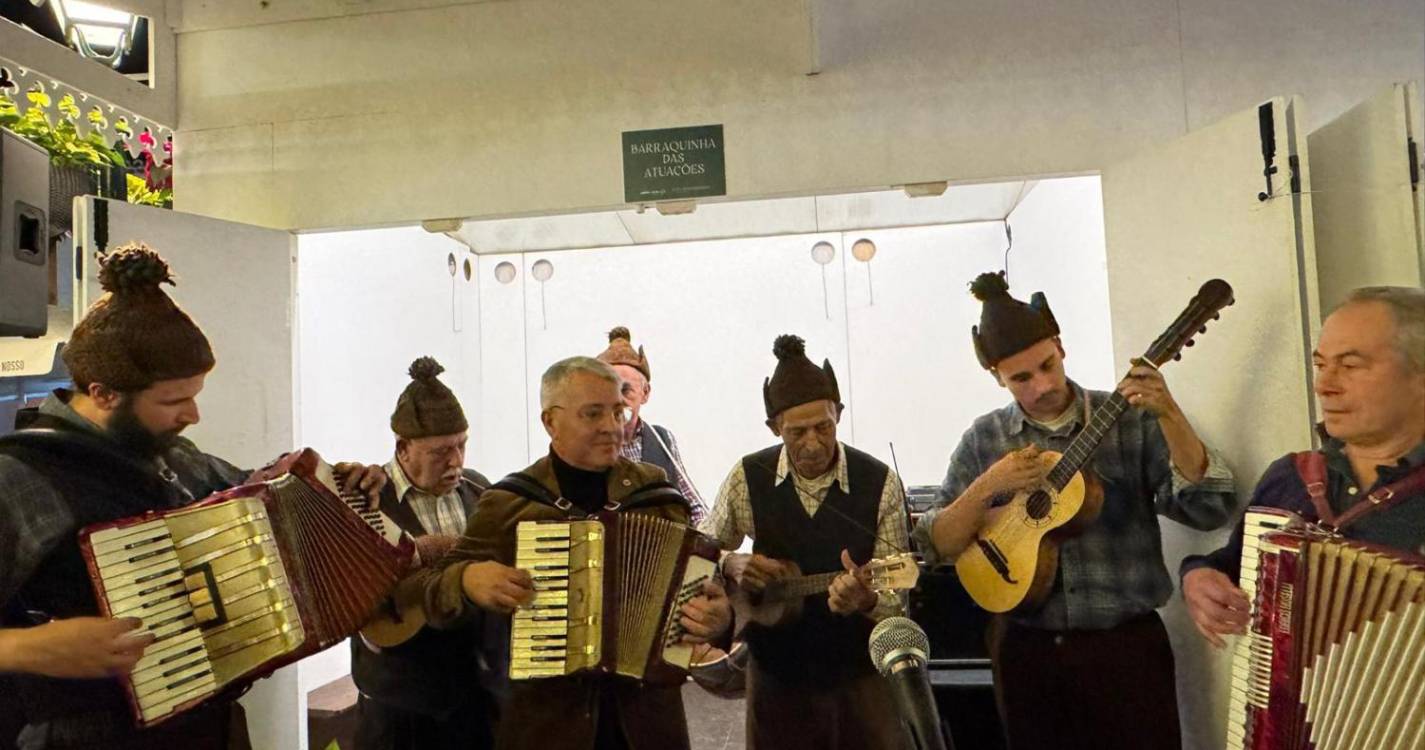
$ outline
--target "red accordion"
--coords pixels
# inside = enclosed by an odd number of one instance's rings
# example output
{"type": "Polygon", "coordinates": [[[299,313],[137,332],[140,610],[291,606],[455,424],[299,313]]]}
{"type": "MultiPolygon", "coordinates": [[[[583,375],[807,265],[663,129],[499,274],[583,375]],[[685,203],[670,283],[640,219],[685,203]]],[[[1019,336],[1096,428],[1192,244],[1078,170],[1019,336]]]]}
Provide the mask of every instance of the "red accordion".
{"type": "Polygon", "coordinates": [[[306,449],[290,454],[253,477],[251,483],[221,492],[193,505],[85,528],[79,536],[102,613],[113,617],[138,617],[157,639],[123,681],[140,727],[153,725],[225,691],[270,674],[278,668],[340,642],[358,630],[406,571],[414,548],[408,538],[392,540],[339,495],[331,469],[315,452],[306,449]]]}
{"type": "Polygon", "coordinates": [[[1289,514],[1253,508],[1248,511],[1242,584],[1253,598],[1251,623],[1234,656],[1227,747],[1260,750],[1354,750],[1359,748],[1417,750],[1425,744],[1425,558],[1325,534],[1312,528],[1292,528],[1299,523],[1289,514]]]}

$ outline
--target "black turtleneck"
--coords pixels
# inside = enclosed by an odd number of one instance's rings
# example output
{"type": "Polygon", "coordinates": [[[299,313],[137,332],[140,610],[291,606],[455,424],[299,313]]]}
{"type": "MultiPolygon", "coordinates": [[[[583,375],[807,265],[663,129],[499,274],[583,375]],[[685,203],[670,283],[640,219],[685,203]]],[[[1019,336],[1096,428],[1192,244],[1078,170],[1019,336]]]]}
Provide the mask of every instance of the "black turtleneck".
{"type": "Polygon", "coordinates": [[[606,505],[608,498],[608,470],[600,471],[589,471],[572,466],[561,458],[551,446],[550,455],[556,479],[561,495],[586,513],[592,514],[599,511],[606,505]]]}

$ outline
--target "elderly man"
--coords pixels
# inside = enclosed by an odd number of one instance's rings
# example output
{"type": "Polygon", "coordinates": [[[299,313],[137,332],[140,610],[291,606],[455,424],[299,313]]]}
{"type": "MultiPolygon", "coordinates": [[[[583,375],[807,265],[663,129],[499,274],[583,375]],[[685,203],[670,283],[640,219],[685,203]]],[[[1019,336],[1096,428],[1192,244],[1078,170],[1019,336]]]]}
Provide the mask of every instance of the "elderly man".
{"type": "MultiPolygon", "coordinates": [[[[1180,747],[1173,655],[1166,631],[1156,611],[1172,594],[1172,580],[1162,560],[1159,514],[1201,531],[1224,525],[1235,505],[1231,475],[1223,460],[1200,440],[1156,369],[1137,363],[1117,389],[1132,407],[1111,426],[1085,468],[1103,483],[1102,513],[1079,535],[1060,545],[1057,575],[1047,599],[1039,610],[996,617],[988,642],[999,706],[1011,750],[1071,747],[1160,749],[1180,747]]],[[[942,510],[925,515],[914,534],[929,563],[953,562],[970,543],[995,504],[1022,489],[1038,486],[1048,472],[1039,450],[1063,452],[1111,393],[1085,390],[1066,377],[1058,324],[1041,292],[1027,304],[1011,297],[1003,275],[989,272],[977,278],[970,289],[983,304],[979,326],[971,330],[978,361],[1013,397],[1011,404],[977,418],[956,447],[936,502],[942,510]]]]}
{"type": "Polygon", "coordinates": [[[802,575],[843,571],[824,593],[806,599],[801,618],[772,627],[749,623],[742,632],[752,652],[748,684],[747,736],[749,749],[764,750],[799,747],[859,749],[900,748],[906,742],[895,707],[870,660],[866,646],[875,621],[902,608],[898,595],[879,596],[870,589],[859,565],[907,549],[908,537],[901,482],[886,464],[837,440],[837,426],[843,408],[835,375],[828,361],[818,368],[806,356],[801,338],[786,334],[775,341],[776,369],[762,387],[768,426],[780,443],[742,458],[730,471],[704,529],[727,550],[736,550],[747,536],[753,539],[753,554],[730,554],[723,561],[730,578],[752,595],[799,569],[802,575]]]}
{"type": "Polygon", "coordinates": [[[642,419],[642,409],[651,396],[651,370],[642,346],[635,350],[631,343],[631,334],[626,327],[616,327],[608,333],[609,345],[597,358],[610,365],[623,381],[621,391],[630,414],[624,428],[624,440],[620,452],[623,457],[635,461],[650,463],[661,468],[690,502],[692,523],[696,525],[706,516],[704,502],[687,474],[678,444],[671,431],[664,426],[647,423],[642,419]]]}
{"type": "MultiPolygon", "coordinates": [[[[46,400],[26,429],[0,440],[0,611],[6,617],[0,632],[0,672],[12,672],[27,723],[17,742],[23,750],[68,748],[224,750],[247,747],[246,721],[232,694],[215,700],[149,729],[136,729],[126,693],[114,676],[132,670],[154,637],[135,633],[142,623],[136,618],[101,618],[78,542],[78,531],[86,526],[179,507],[242,482],[249,473],[202,451],[179,433],[200,420],[196,399],[216,361],[205,334],[160,288],[173,281],[166,263],[146,245],[127,245],[116,250],[103,262],[99,280],[106,292],[77,326],[63,355],[76,388],[59,390],[46,400]]],[[[386,480],[379,467],[338,466],[349,487],[359,486],[374,498],[386,480]]]]}
{"type": "MultiPolygon", "coordinates": [[[[1322,450],[1284,456],[1271,464],[1255,488],[1251,505],[1286,509],[1312,520],[1329,521],[1346,537],[1425,555],[1425,289],[1401,287],[1369,287],[1355,290],[1325,321],[1313,359],[1316,372],[1314,385],[1323,413],[1322,450]],[[1320,487],[1320,498],[1313,498],[1307,486],[1320,487]]],[[[1183,595],[1196,628],[1213,646],[1223,646],[1222,635],[1245,632],[1251,604],[1236,584],[1242,552],[1243,528],[1239,523],[1227,546],[1207,555],[1186,558],[1181,568],[1183,595]]]]}
{"type": "MultiPolygon", "coordinates": [[[[541,379],[541,420],[551,440],[549,453],[525,470],[503,480],[484,494],[456,547],[446,556],[444,569],[428,574],[426,613],[431,624],[447,628],[461,624],[481,611],[509,614],[533,597],[533,582],[529,571],[514,568],[517,524],[524,521],[559,521],[577,519],[603,511],[649,515],[685,524],[689,521],[688,503],[657,467],[624,459],[618,454],[625,417],[620,378],[607,364],[588,357],[572,357],[550,366],[541,379]]],[[[679,681],[666,684],[611,675],[581,673],[571,676],[514,681],[498,730],[497,747],[509,750],[545,750],[555,748],[578,750],[676,750],[690,746],[679,681]]],[[[689,643],[703,643],[726,634],[732,616],[722,586],[710,583],[680,611],[689,643]]]]}
{"type": "MultiPolygon", "coordinates": [[[[426,627],[407,643],[381,650],[360,637],[352,638],[352,676],[360,692],[356,750],[474,750],[493,746],[493,729],[505,665],[508,634],[490,616],[449,632],[426,627]]],[[[489,482],[481,474],[465,467],[468,421],[456,396],[437,376],[445,369],[431,357],[421,357],[407,370],[412,379],[400,395],[389,423],[396,437],[395,456],[384,468],[390,479],[380,497],[379,509],[387,521],[415,538],[422,565],[436,565],[459,537],[489,482]]]]}

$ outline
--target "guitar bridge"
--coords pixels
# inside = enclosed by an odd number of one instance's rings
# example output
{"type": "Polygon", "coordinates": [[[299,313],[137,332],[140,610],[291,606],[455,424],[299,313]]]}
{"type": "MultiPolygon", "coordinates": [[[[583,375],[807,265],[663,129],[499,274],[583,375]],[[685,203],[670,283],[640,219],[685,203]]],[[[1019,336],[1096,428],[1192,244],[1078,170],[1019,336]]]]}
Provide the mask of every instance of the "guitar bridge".
{"type": "Polygon", "coordinates": [[[1000,549],[994,543],[983,538],[976,538],[976,544],[994,569],[1007,583],[1014,584],[1019,583],[1010,576],[1007,560],[1000,549]]]}

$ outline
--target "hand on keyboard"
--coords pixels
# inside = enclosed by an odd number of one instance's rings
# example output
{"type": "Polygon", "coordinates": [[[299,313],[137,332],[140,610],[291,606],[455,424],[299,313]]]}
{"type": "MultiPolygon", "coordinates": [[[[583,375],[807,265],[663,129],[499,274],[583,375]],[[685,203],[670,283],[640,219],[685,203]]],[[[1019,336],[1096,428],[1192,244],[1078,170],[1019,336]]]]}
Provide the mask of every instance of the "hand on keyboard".
{"type": "Polygon", "coordinates": [[[155,637],[139,630],[143,623],[137,618],[112,619],[96,617],[79,617],[56,620],[31,628],[0,631],[7,641],[13,641],[13,652],[21,658],[13,665],[20,671],[60,678],[101,678],[129,672],[155,637]]]}
{"type": "Polygon", "coordinates": [[[730,624],[732,617],[730,603],[722,586],[712,581],[704,581],[702,594],[692,599],[682,607],[680,621],[685,633],[682,640],[687,643],[696,644],[706,643],[722,635],[730,624]]]}
{"type": "Polygon", "coordinates": [[[532,600],[535,591],[533,580],[528,572],[493,561],[485,561],[468,564],[462,573],[462,587],[467,598],[482,609],[508,614],[512,612],[519,606],[532,600]]]}
{"type": "Polygon", "coordinates": [[[1231,582],[1225,574],[1215,569],[1203,567],[1190,571],[1183,578],[1182,584],[1184,598],[1190,615],[1199,632],[1215,647],[1220,648],[1226,645],[1220,635],[1244,633],[1250,614],[1250,603],[1245,593],[1231,582]]]}
{"type": "Polygon", "coordinates": [[[367,498],[372,509],[378,508],[381,491],[389,480],[383,467],[377,465],[364,465],[353,462],[342,462],[333,466],[333,472],[337,477],[344,493],[360,493],[367,498]]]}

